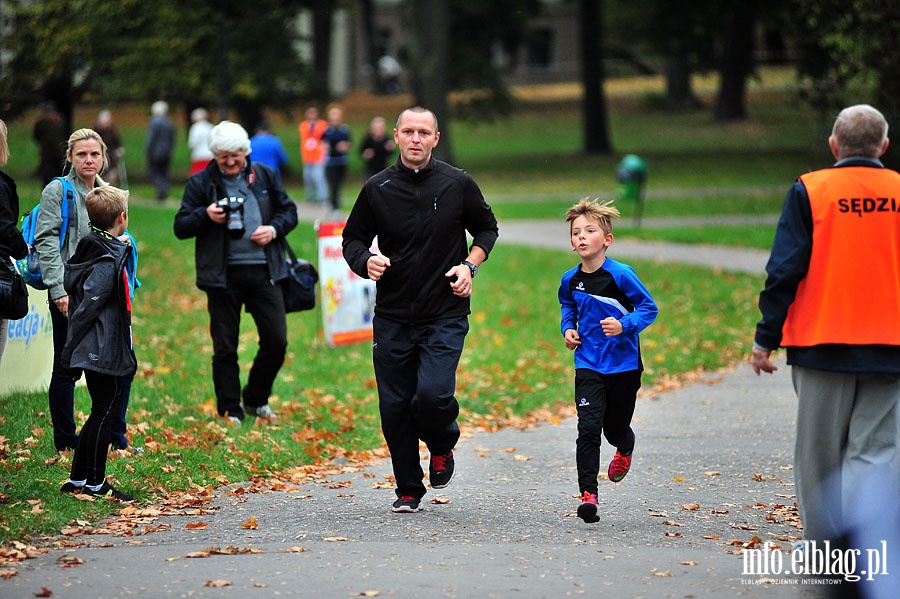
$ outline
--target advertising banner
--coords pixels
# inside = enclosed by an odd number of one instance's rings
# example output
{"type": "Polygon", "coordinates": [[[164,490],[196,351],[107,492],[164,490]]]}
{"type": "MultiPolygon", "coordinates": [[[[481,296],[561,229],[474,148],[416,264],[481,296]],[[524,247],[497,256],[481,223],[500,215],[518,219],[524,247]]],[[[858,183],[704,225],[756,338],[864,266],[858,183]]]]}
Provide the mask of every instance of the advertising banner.
{"type": "Polygon", "coordinates": [[[9,393],[15,390],[34,391],[48,388],[52,370],[53,354],[52,328],[46,292],[29,289],[29,313],[22,319],[9,321],[8,337],[6,346],[0,361],[0,395],[9,393]]]}
{"type": "Polygon", "coordinates": [[[360,277],[351,271],[343,257],[341,244],[344,222],[326,222],[320,224],[318,230],[318,269],[325,340],[330,345],[334,346],[372,340],[372,320],[375,302],[375,282],[360,277]]]}

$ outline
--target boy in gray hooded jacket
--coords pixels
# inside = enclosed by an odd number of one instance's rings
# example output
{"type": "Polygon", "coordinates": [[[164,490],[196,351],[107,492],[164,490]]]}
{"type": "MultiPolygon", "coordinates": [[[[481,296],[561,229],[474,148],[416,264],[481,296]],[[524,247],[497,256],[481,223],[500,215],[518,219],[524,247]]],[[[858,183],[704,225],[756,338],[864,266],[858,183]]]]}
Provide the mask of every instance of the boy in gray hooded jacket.
{"type": "Polygon", "coordinates": [[[120,389],[135,373],[137,364],[132,344],[131,319],[131,294],[125,264],[130,252],[129,246],[120,240],[128,225],[128,192],[111,186],[93,188],[84,199],[91,224],[91,233],[80,240],[75,252],[66,265],[64,284],[69,297],[69,313],[67,339],[61,355],[62,361],[77,380],[84,372],[91,399],[91,412],[81,430],[68,481],[62,487],[62,492],[112,497],[121,501],[131,501],[134,497],[112,487],[106,479],[106,461],[111,438],[111,426],[121,394],[120,389]]]}

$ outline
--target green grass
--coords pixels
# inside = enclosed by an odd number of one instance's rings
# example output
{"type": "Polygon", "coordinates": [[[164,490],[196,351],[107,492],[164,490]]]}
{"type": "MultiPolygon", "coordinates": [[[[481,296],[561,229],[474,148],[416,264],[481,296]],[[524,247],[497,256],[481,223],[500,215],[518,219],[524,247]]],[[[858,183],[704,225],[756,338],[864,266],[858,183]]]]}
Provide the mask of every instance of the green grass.
{"type": "MultiPolygon", "coordinates": [[[[133,387],[129,418],[133,442],[148,449],[142,457],[115,457],[107,470],[124,490],[134,491],[139,501],[154,501],[164,494],[251,479],[313,462],[382,446],[369,347],[363,344],[334,348],[321,342],[317,311],[289,315],[290,355],[275,385],[272,404],[282,417],[272,426],[231,429],[215,417],[205,296],[193,286],[193,242],[176,240],[170,235],[173,209],[137,203],[131,207],[131,229],[141,245],[141,279],[145,286],[136,293],[134,327],[140,368],[133,387]]],[[[472,327],[458,381],[465,423],[565,406],[571,394],[572,360],[558,333],[559,310],[556,293],[560,275],[573,264],[570,253],[499,244],[480,276],[473,305],[472,327]]],[[[660,304],[660,319],[644,334],[645,388],[664,383],[683,372],[718,369],[739,359],[749,342],[755,315],[753,298],[761,282],[757,277],[721,273],[713,278],[702,268],[646,263],[633,264],[660,304]]],[[[0,397],[0,516],[0,542],[59,532],[69,521],[95,519],[117,509],[106,502],[85,503],[58,493],[71,462],[54,454],[45,392],[0,397]]],[[[314,256],[314,235],[308,223],[290,236],[300,255],[314,256]]],[[[255,348],[255,329],[246,317],[241,336],[241,363],[247,366],[255,348]]],[[[79,422],[90,409],[86,389],[78,389],[76,401],[79,422]]]]}
{"type": "MultiPolygon", "coordinates": [[[[176,240],[171,232],[175,205],[156,206],[141,170],[142,118],[123,128],[132,185],[131,229],[140,243],[142,288],[135,297],[134,332],[140,367],[133,388],[129,417],[132,440],[147,449],[143,457],[114,456],[107,471],[123,489],[134,492],[140,502],[157,502],[168,496],[279,474],[284,478],[301,477],[303,466],[382,447],[369,344],[331,348],[322,341],[319,310],[289,315],[289,354],[270,401],[281,417],[274,425],[228,428],[215,416],[205,295],[194,287],[193,242],[176,240]]],[[[764,94],[750,98],[751,121],[721,128],[707,113],[652,113],[639,98],[618,103],[612,117],[616,155],[586,156],[580,153],[580,121],[569,108],[527,113],[490,125],[453,123],[451,132],[457,163],[474,174],[500,219],[562,218],[566,208],[583,196],[616,197],[615,167],[624,152],[638,153],[648,161],[649,173],[644,218],[777,214],[789,184],[800,173],[829,163],[822,130],[793,99],[764,94]]],[[[559,308],[556,294],[560,275],[574,264],[572,253],[503,244],[502,239],[477,279],[470,333],[457,382],[464,424],[471,426],[555,412],[570,402],[573,359],[558,333],[559,308]]],[[[754,303],[763,278],[678,265],[634,261],[633,265],[660,305],[660,318],[642,336],[645,365],[644,390],[661,389],[687,373],[724,367],[743,358],[758,314],[754,303]]],[[[84,503],[58,493],[71,463],[55,455],[45,392],[0,396],[0,544],[59,532],[72,521],[95,521],[119,507],[105,502],[84,503]]],[[[688,226],[634,229],[631,220],[636,206],[623,200],[616,236],[768,248],[774,226],[688,226]]],[[[36,202],[41,188],[29,176],[36,155],[28,136],[30,123],[10,123],[11,162],[7,170],[18,180],[23,209],[36,202]]],[[[300,256],[315,257],[315,237],[310,224],[302,224],[289,238],[300,256]]],[[[245,317],[240,350],[245,375],[257,341],[251,319],[245,317]]],[[[354,161],[343,201],[349,206],[357,191],[360,164],[354,161]]],[[[294,126],[285,122],[277,130],[294,158],[294,126]]],[[[90,407],[87,392],[77,390],[77,420],[82,421],[90,407]]],[[[285,182],[293,198],[304,197],[295,171],[285,182]]],[[[186,150],[180,149],[175,162],[186,169],[186,150]]],[[[363,122],[350,122],[361,138],[363,122]]],[[[173,193],[180,194],[177,168],[173,193]]]]}

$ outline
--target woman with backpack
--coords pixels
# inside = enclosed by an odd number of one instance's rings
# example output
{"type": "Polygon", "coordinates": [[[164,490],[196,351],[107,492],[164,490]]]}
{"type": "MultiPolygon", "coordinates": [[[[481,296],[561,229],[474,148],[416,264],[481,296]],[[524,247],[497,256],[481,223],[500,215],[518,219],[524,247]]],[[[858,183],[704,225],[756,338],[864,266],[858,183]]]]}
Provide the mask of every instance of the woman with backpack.
{"type": "MultiPolygon", "coordinates": [[[[40,201],[41,208],[36,222],[34,246],[39,256],[43,282],[48,290],[50,313],[53,330],[53,364],[48,394],[56,451],[74,451],[78,439],[74,417],[74,391],[76,382],[59,358],[67,338],[69,298],[63,284],[65,264],[74,253],[79,241],[90,233],[90,224],[84,199],[90,190],[107,184],[100,176],[108,166],[107,147],[100,135],[92,129],[84,128],[72,133],[67,143],[65,184],[57,177],[43,189],[40,201]],[[68,220],[62,238],[59,231],[63,228],[62,207],[63,201],[69,201],[68,220]],[[67,199],[66,187],[74,190],[73,197],[67,199]]],[[[125,419],[130,391],[130,380],[124,385],[113,423],[112,448],[117,449],[128,449],[128,443],[125,437],[125,419]]]]}

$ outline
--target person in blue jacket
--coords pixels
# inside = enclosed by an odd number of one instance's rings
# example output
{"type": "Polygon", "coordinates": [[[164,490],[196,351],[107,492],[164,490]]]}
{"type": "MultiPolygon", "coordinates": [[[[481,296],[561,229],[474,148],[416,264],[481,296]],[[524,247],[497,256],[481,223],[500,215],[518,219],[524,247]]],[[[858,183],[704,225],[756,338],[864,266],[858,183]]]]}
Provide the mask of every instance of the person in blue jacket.
{"type": "Polygon", "coordinates": [[[561,310],[561,329],[567,349],[574,350],[575,376],[575,400],[578,419],[576,449],[576,461],[581,502],[577,510],[577,515],[587,523],[598,522],[598,478],[600,459],[601,434],[617,449],[608,467],[609,481],[620,482],[630,469],[636,439],[631,424],[643,369],[638,335],[657,318],[658,309],[652,297],[631,267],[607,257],[606,253],[613,240],[611,219],[619,217],[619,211],[608,202],[603,204],[585,198],[567,211],[566,220],[570,225],[570,239],[573,251],[581,257],[581,263],[563,274],[558,293],[561,310]]]}
{"type": "Polygon", "coordinates": [[[253,162],[265,164],[270,167],[280,176],[281,170],[288,162],[288,156],[280,139],[275,135],[271,133],[270,125],[266,121],[262,121],[257,125],[255,133],[250,139],[250,144],[253,162]]]}

